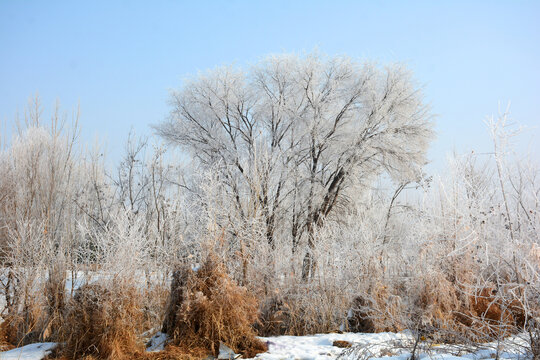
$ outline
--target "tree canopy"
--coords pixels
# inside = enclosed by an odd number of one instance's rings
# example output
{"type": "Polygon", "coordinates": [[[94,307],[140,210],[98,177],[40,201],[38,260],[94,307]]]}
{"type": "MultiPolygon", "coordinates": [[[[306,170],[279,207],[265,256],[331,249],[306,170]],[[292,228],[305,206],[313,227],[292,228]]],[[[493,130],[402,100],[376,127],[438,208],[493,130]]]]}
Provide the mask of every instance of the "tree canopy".
{"type": "Polygon", "coordinates": [[[311,249],[315,245],[309,235],[313,227],[322,225],[325,220],[339,213],[357,193],[358,189],[385,170],[394,178],[415,177],[426,162],[426,151],[433,136],[430,110],[424,102],[422,93],[412,80],[410,72],[402,65],[378,66],[369,62],[361,63],[346,57],[328,57],[317,54],[303,56],[291,55],[272,56],[244,71],[224,66],[192,78],[178,91],[173,92],[170,99],[171,111],[168,119],[156,127],[159,135],[189,152],[198,165],[216,172],[233,199],[232,209],[241,220],[248,216],[254,206],[265,220],[268,243],[273,245],[278,225],[281,233],[289,234],[294,251],[304,237],[311,249]]]}

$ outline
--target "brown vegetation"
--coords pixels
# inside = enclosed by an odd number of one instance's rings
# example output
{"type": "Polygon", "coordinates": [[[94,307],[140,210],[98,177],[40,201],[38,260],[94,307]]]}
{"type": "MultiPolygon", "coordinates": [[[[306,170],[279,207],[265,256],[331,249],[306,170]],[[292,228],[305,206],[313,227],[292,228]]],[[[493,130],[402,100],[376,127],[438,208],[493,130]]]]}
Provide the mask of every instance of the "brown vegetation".
{"type": "Polygon", "coordinates": [[[353,345],[350,342],[342,340],[335,340],[334,342],[333,340],[332,346],[342,348],[349,348],[353,345]]]}
{"type": "Polygon", "coordinates": [[[505,336],[525,328],[526,312],[523,306],[518,300],[507,295],[499,293],[494,287],[487,287],[482,289],[470,297],[469,302],[470,305],[468,311],[465,311],[465,315],[458,318],[463,324],[470,328],[476,333],[481,334],[488,340],[488,337],[505,336]]]}
{"type": "Polygon", "coordinates": [[[266,351],[266,345],[257,339],[253,326],[258,320],[258,302],[246,289],[237,285],[227,274],[222,266],[210,257],[197,272],[183,268],[183,275],[177,274],[175,284],[177,288],[172,290],[172,298],[164,327],[171,337],[171,344],[190,354],[199,355],[205,352],[217,355],[221,341],[234,351],[248,357],[252,357],[258,353],[266,351]]]}
{"type": "Polygon", "coordinates": [[[11,329],[8,322],[4,321],[4,322],[0,323],[0,351],[4,351],[9,350],[15,347],[13,343],[13,336],[11,333],[11,329]]]}
{"type": "Polygon", "coordinates": [[[42,336],[44,325],[44,308],[34,301],[37,299],[28,299],[28,303],[24,307],[19,313],[14,313],[3,316],[2,331],[8,344],[19,346],[41,341],[45,338],[42,336]]]}
{"type": "Polygon", "coordinates": [[[264,336],[292,334],[293,328],[292,324],[296,322],[294,317],[294,313],[287,300],[275,297],[272,297],[265,302],[261,309],[260,322],[256,326],[259,333],[264,336]]]}
{"type": "Polygon", "coordinates": [[[400,296],[394,294],[388,287],[378,283],[366,294],[361,296],[357,296],[353,301],[347,323],[349,331],[358,332],[374,332],[399,331],[404,328],[404,324],[402,316],[404,309],[400,296]]]}
{"type": "Polygon", "coordinates": [[[113,291],[101,285],[87,285],[78,290],[72,301],[68,305],[68,312],[60,339],[65,345],[61,351],[61,355],[68,359],[80,359],[84,358],[91,359],[132,359],[135,353],[143,351],[144,348],[138,337],[142,318],[137,290],[132,287],[127,287],[120,286],[113,291]]]}

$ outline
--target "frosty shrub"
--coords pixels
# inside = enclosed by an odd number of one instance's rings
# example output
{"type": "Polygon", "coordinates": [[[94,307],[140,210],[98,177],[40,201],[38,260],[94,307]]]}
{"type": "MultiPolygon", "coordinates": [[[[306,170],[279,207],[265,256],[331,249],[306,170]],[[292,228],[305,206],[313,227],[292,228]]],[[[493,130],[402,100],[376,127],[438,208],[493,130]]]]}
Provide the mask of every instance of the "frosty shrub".
{"type": "Polygon", "coordinates": [[[22,343],[54,337],[61,325],[61,315],[65,301],[64,296],[65,279],[70,260],[70,254],[76,234],[76,218],[80,213],[72,200],[84,174],[83,168],[77,165],[79,154],[75,146],[78,132],[76,113],[73,118],[73,126],[69,126],[57,107],[48,125],[41,118],[41,106],[37,97],[31,103],[25,115],[24,123],[19,124],[18,132],[12,139],[11,145],[0,153],[0,247],[0,260],[2,264],[2,278],[1,289],[7,305],[1,313],[13,329],[16,343],[22,343]]]}

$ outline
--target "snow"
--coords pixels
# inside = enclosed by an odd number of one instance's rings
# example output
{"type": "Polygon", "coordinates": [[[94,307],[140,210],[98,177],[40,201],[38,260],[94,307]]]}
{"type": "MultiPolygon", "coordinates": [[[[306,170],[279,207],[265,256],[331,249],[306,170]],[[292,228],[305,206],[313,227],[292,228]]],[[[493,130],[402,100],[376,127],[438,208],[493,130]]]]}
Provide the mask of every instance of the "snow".
{"type": "Polygon", "coordinates": [[[156,352],[161,351],[163,350],[165,345],[168,338],[167,334],[161,332],[157,332],[150,340],[148,344],[147,351],[150,352],[156,352]]]}
{"type": "Polygon", "coordinates": [[[342,340],[350,342],[351,344],[361,346],[370,351],[375,357],[380,354],[394,342],[409,340],[410,336],[406,333],[401,333],[397,334],[391,333],[365,334],[359,333],[333,333],[329,334],[320,334],[308,336],[288,336],[270,337],[260,338],[268,344],[269,349],[267,353],[257,355],[256,359],[267,360],[283,360],[287,359],[318,360],[336,359],[345,349],[339,348],[332,345],[335,340],[342,340]]]}
{"type": "MultiPolygon", "coordinates": [[[[400,360],[407,360],[411,358],[411,353],[414,338],[411,332],[407,331],[399,333],[380,333],[374,334],[352,333],[342,333],[320,334],[308,336],[284,336],[260,338],[269,345],[268,352],[256,356],[256,360],[328,360],[332,359],[347,360],[365,360],[369,359],[400,360]],[[335,340],[342,340],[353,344],[350,348],[345,349],[336,347],[332,345],[335,340]]],[[[472,348],[456,345],[445,345],[421,343],[417,355],[418,360],[480,360],[495,359],[497,355],[497,343],[482,344],[481,347],[472,348]]],[[[519,337],[513,337],[500,344],[499,359],[523,360],[530,358],[525,353],[524,341],[519,337]]]]}
{"type": "MultiPolygon", "coordinates": [[[[261,337],[268,345],[269,349],[266,353],[258,354],[254,360],[365,360],[409,360],[411,356],[411,351],[414,338],[411,332],[402,332],[400,333],[381,333],[375,334],[353,333],[335,333],[304,336],[293,336],[261,337]],[[347,341],[353,345],[345,349],[333,346],[335,340],[347,341]]],[[[497,358],[497,343],[482,344],[473,348],[459,345],[443,345],[420,342],[417,354],[417,360],[485,360],[497,358]]],[[[42,360],[55,347],[56,343],[38,343],[0,353],[0,360],[42,360]]],[[[532,358],[525,353],[525,342],[523,338],[517,336],[500,343],[498,359],[527,360],[532,358]]],[[[163,350],[167,338],[166,334],[158,332],[150,339],[147,351],[155,352],[163,350]]]]}
{"type": "Polygon", "coordinates": [[[56,343],[35,343],[18,348],[8,351],[0,353],[0,360],[41,360],[46,356],[50,354],[51,350],[56,346],[56,343]]]}

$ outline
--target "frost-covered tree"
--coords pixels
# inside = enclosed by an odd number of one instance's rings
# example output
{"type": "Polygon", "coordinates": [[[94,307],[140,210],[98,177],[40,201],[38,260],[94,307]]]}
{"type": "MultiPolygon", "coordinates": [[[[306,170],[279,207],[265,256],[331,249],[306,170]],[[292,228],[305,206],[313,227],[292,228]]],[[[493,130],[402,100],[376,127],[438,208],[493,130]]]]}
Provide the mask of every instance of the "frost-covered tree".
{"type": "Polygon", "coordinates": [[[358,63],[347,57],[328,58],[317,54],[304,56],[290,55],[272,56],[246,71],[237,70],[230,67],[219,68],[197,77],[186,83],[181,90],[172,94],[170,118],[156,127],[158,134],[172,143],[182,146],[202,166],[216,171],[234,200],[230,207],[231,215],[244,222],[249,215],[249,210],[254,208],[265,218],[267,242],[274,248],[277,237],[284,233],[291,242],[294,252],[305,238],[308,248],[304,275],[313,271],[311,253],[316,245],[312,236],[314,229],[346,207],[362,187],[383,171],[397,177],[414,177],[426,161],[425,153],[432,136],[429,108],[425,105],[421,92],[411,79],[410,72],[399,64],[380,68],[370,63],[358,63]]]}

